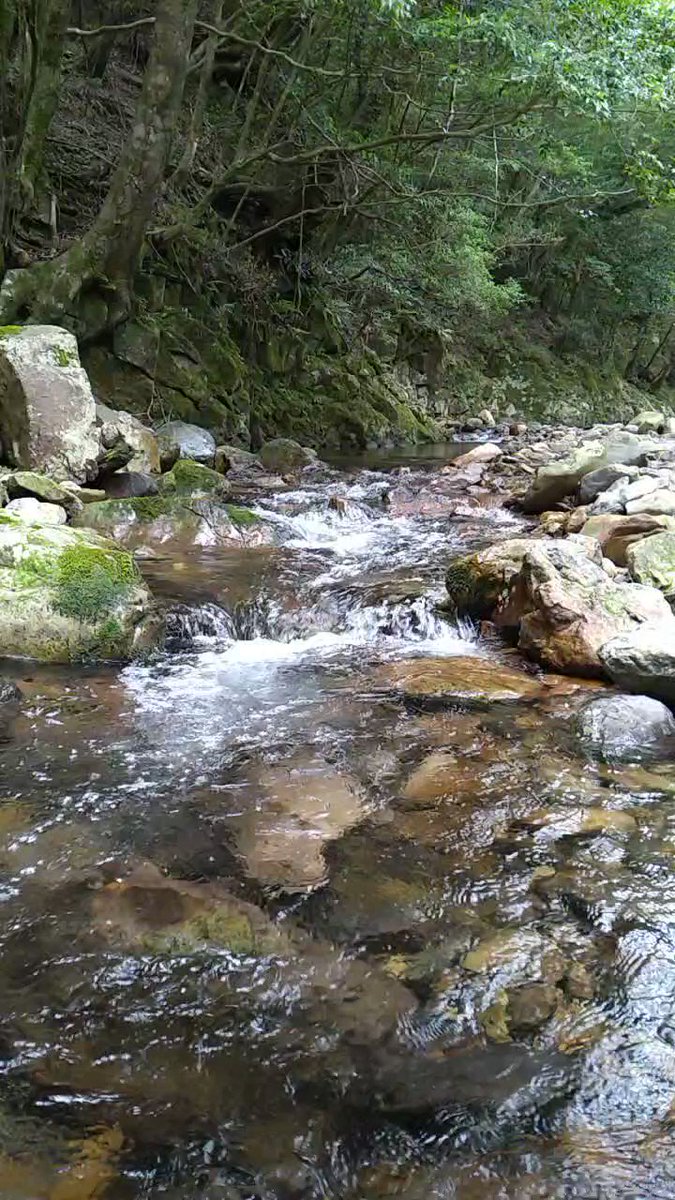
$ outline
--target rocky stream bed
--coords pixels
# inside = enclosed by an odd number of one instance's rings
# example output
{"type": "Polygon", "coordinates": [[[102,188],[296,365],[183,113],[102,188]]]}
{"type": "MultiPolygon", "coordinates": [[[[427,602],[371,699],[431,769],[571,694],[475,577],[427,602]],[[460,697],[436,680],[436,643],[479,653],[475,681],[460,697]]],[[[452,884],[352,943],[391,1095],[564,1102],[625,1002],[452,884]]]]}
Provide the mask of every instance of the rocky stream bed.
{"type": "Polygon", "coordinates": [[[0,764],[0,940],[0,1195],[5,1200],[571,1200],[665,1200],[675,1195],[675,721],[668,706],[675,697],[674,447],[665,417],[645,412],[629,429],[493,431],[494,442],[468,442],[326,466],[292,443],[265,446],[259,456],[216,444],[195,429],[149,431],[93,403],[79,479],[74,446],[55,430],[43,459],[34,444],[2,472],[0,523],[0,764]]]}

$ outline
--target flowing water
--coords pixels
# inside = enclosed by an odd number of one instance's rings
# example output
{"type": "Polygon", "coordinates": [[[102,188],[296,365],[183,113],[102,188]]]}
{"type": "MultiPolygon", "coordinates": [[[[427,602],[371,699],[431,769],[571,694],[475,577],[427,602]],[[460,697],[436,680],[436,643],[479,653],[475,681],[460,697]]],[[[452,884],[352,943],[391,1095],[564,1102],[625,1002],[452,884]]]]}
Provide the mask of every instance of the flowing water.
{"type": "Polygon", "coordinates": [[[5,1200],[304,1200],[611,1198],[675,1197],[675,768],[666,761],[607,766],[586,758],[575,735],[575,714],[593,693],[556,679],[540,688],[530,667],[521,697],[467,696],[449,707],[407,698],[393,685],[403,660],[456,660],[464,679],[475,662],[526,669],[510,649],[439,613],[444,566],[456,552],[516,534],[522,526],[503,509],[474,507],[450,516],[441,507],[385,503],[392,486],[419,496],[437,476],[434,466],[415,463],[411,473],[346,468],[262,503],[276,545],[145,563],[154,591],[170,609],[167,652],[143,665],[75,670],[3,664],[25,695],[20,711],[1,727],[0,879],[2,959],[0,978],[0,1196],[5,1200]]]}

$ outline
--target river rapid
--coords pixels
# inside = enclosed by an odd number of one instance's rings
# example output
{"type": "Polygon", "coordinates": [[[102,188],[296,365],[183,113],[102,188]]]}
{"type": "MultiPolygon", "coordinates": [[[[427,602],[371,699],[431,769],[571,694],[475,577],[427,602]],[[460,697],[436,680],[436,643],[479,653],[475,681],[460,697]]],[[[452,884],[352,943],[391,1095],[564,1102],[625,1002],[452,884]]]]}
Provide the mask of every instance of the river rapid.
{"type": "Polygon", "coordinates": [[[575,715],[594,690],[553,678],[543,700],[530,696],[411,705],[389,685],[403,660],[457,658],[467,674],[473,661],[523,669],[528,684],[538,673],[487,631],[454,623],[439,610],[446,564],[458,553],[516,535],[526,523],[502,507],[467,507],[465,512],[386,501],[393,488],[423,493],[450,452],[446,448],[402,468],[396,460],[341,468],[260,503],[258,510],[275,528],[275,545],[239,551],[196,550],[188,556],[142,563],[155,593],[169,609],[169,642],[161,656],[143,664],[79,670],[5,662],[2,670],[24,693],[21,710],[1,727],[0,879],[2,962],[0,977],[0,1196],[5,1200],[373,1200],[569,1200],[664,1200],[675,1196],[675,763],[635,761],[611,767],[587,757],[575,734],[575,715]]]}

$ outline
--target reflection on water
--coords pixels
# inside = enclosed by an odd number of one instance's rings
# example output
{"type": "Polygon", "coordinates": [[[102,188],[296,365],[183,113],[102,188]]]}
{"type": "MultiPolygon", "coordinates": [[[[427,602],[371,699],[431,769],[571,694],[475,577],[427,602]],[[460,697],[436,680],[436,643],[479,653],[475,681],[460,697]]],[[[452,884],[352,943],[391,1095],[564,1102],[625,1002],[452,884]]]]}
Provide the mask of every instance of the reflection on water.
{"type": "MultiPolygon", "coordinates": [[[[152,663],[77,671],[7,663],[25,698],[2,726],[0,832],[3,972],[0,977],[0,1196],[9,1200],[306,1200],[608,1198],[675,1196],[672,1131],[675,1123],[675,768],[665,759],[607,765],[590,760],[576,739],[576,713],[596,693],[589,686],[539,678],[513,657],[438,613],[445,562],[460,548],[511,535],[518,523],[498,510],[432,517],[391,514],[385,495],[399,477],[353,471],[264,502],[279,531],[275,548],[146,563],[154,588],[170,607],[168,651],[152,663]]],[[[434,476],[406,476],[413,494],[434,476]]]]}

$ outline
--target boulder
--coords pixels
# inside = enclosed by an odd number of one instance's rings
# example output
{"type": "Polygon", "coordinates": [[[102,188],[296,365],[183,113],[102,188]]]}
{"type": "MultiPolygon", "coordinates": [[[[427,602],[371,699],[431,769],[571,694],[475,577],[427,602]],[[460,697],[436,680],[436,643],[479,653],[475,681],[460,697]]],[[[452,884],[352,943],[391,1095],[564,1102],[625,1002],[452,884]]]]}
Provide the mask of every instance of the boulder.
{"type": "Polygon", "coordinates": [[[217,471],[224,474],[230,471],[238,472],[242,471],[262,475],[266,474],[266,469],[260,461],[257,455],[242,448],[225,444],[217,447],[214,466],[217,471]]]}
{"type": "Polygon", "coordinates": [[[49,662],[67,662],[85,659],[128,659],[154,645],[161,635],[161,623],[153,611],[152,599],[131,556],[95,534],[62,526],[31,526],[1,512],[0,517],[0,656],[32,658],[49,662]]]}
{"type": "Polygon", "coordinates": [[[260,461],[267,471],[281,476],[294,474],[309,466],[317,464],[318,458],[315,451],[309,448],[301,446],[298,442],[288,438],[277,438],[264,443],[259,454],[260,461]]]}
{"type": "Polygon", "coordinates": [[[657,532],[651,536],[635,541],[628,546],[626,552],[626,564],[632,578],[638,582],[656,587],[664,593],[668,599],[675,600],[675,532],[657,532]]]}
{"type": "Polygon", "coordinates": [[[229,481],[216,471],[195,461],[188,459],[180,459],[175,464],[172,469],[161,477],[158,484],[158,490],[163,495],[178,495],[188,497],[207,495],[217,495],[226,498],[230,493],[230,486],[229,481]]]}
{"type": "Polygon", "coordinates": [[[482,423],[487,428],[493,428],[496,424],[495,418],[491,410],[485,408],[478,413],[478,417],[482,423]]]}
{"type": "Polygon", "coordinates": [[[599,656],[600,648],[619,633],[633,629],[636,625],[651,622],[670,627],[671,636],[675,636],[675,619],[663,595],[654,588],[611,580],[598,561],[599,545],[577,535],[578,541],[595,545],[597,554],[591,556],[570,547],[570,542],[535,543],[524,556],[522,568],[512,582],[508,600],[492,616],[498,626],[518,630],[518,645],[543,663],[563,673],[604,678],[604,665],[599,656]]]}
{"type": "Polygon", "coordinates": [[[475,553],[457,558],[450,563],[446,575],[446,586],[449,598],[449,607],[459,616],[479,620],[489,618],[500,600],[507,597],[510,583],[520,570],[524,556],[533,543],[533,538],[511,539],[475,553]]]}
{"type": "Polygon", "coordinates": [[[98,501],[108,498],[115,499],[134,498],[157,495],[159,491],[159,486],[157,476],[137,471],[125,470],[114,473],[107,478],[105,491],[95,497],[98,501]]]}
{"type": "Polygon", "coordinates": [[[34,525],[45,525],[56,526],[66,524],[67,520],[67,514],[64,508],[59,505],[42,502],[33,497],[26,497],[10,501],[4,511],[8,514],[26,523],[34,525]]]}
{"type": "Polygon", "coordinates": [[[675,748],[675,719],[669,709],[660,701],[645,695],[622,695],[608,694],[595,697],[577,715],[577,732],[584,746],[594,755],[606,760],[636,759],[645,755],[671,757],[675,748]]]}
{"type": "Polygon", "coordinates": [[[638,475],[640,470],[635,466],[616,463],[594,470],[585,475],[581,481],[579,492],[580,504],[591,504],[600,494],[604,492],[620,479],[634,480],[638,475]]]}
{"type": "Polygon", "coordinates": [[[0,456],[14,465],[47,473],[59,479],[71,478],[81,483],[95,476],[100,443],[95,417],[95,402],[87,376],[80,364],[76,339],[63,328],[49,326],[28,326],[0,330],[0,456]]]}
{"type": "Polygon", "coordinates": [[[662,531],[667,525],[667,518],[645,514],[639,514],[632,516],[608,514],[602,516],[593,516],[584,524],[582,531],[583,535],[596,538],[602,547],[604,555],[619,567],[625,567],[627,551],[629,546],[662,531]]]}
{"type": "Polygon", "coordinates": [[[156,432],[162,469],[167,470],[179,459],[189,459],[200,464],[212,467],[215,461],[216,445],[215,439],[209,431],[197,426],[178,421],[163,424],[156,432]]]}
{"type": "Polygon", "coordinates": [[[98,401],[96,405],[96,417],[101,433],[102,446],[109,448],[116,444],[122,444],[128,448],[124,463],[120,463],[118,467],[127,466],[129,471],[147,474],[158,474],[161,469],[158,439],[154,432],[129,413],[117,411],[98,401]]]}
{"type": "Polygon", "coordinates": [[[647,454],[658,448],[658,444],[624,431],[613,434],[606,442],[595,441],[584,444],[561,461],[546,463],[538,469],[535,480],[523,499],[522,506],[526,513],[540,513],[556,505],[567,496],[576,492],[585,476],[602,468],[619,463],[631,465],[642,462],[647,454]]]}
{"type": "Polygon", "coordinates": [[[658,478],[652,475],[642,475],[633,480],[626,478],[617,480],[613,485],[600,495],[591,507],[591,515],[620,514],[626,512],[626,506],[632,502],[639,501],[650,493],[656,491],[660,486],[658,478]]]}
{"type": "Polygon", "coordinates": [[[656,410],[643,410],[635,416],[632,423],[637,426],[638,433],[660,433],[664,431],[666,419],[663,412],[656,410]]]}
{"type": "Polygon", "coordinates": [[[668,488],[657,488],[645,493],[639,498],[628,498],[625,504],[625,510],[627,514],[643,513],[666,516],[675,516],[675,491],[668,488]]]}
{"type": "Polygon", "coordinates": [[[250,509],[226,503],[211,495],[186,493],[113,500],[86,505],[74,521],[75,526],[93,529],[128,549],[148,555],[188,552],[196,547],[230,546],[235,547],[269,544],[272,539],[272,532],[250,509]]]}
{"type": "Polygon", "coordinates": [[[629,691],[654,697],[672,705],[675,701],[675,630],[671,622],[666,621],[624,632],[603,644],[599,652],[599,657],[606,673],[615,683],[629,691]]]}
{"type": "Polygon", "coordinates": [[[484,442],[474,447],[470,450],[454,459],[443,470],[447,472],[455,468],[462,468],[477,463],[486,464],[501,456],[502,451],[496,443],[488,442],[484,442]]]}
{"type": "Polygon", "coordinates": [[[19,470],[10,472],[2,477],[2,482],[9,496],[13,499],[29,496],[34,497],[49,504],[59,505],[69,513],[73,513],[80,510],[81,506],[77,487],[68,487],[67,482],[60,483],[36,472],[19,470]]]}

